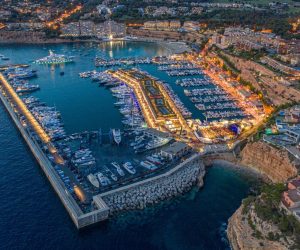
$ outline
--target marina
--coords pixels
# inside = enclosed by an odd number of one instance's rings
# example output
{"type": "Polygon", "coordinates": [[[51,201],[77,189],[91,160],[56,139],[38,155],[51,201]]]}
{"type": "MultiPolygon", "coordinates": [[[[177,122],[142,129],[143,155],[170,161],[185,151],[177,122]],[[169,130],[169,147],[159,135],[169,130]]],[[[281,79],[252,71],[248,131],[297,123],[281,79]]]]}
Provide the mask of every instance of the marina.
{"type": "MultiPolygon", "coordinates": [[[[22,127],[21,133],[24,130],[24,138],[31,144],[37,144],[31,148],[36,157],[45,159],[45,163],[40,162],[45,172],[54,171],[62,183],[68,190],[70,196],[66,197],[61,194],[55,180],[51,182],[68,210],[76,226],[80,228],[107,218],[108,212],[111,208],[108,207],[97,194],[118,187],[134,183],[139,183],[140,178],[151,178],[155,174],[167,173],[168,171],[172,170],[172,166],[177,165],[175,160],[163,154],[164,150],[149,155],[137,165],[127,161],[119,164],[114,161],[110,163],[110,168],[105,165],[99,169],[100,160],[94,157],[92,147],[93,139],[98,144],[103,143],[101,130],[97,132],[85,132],[81,134],[74,134],[70,136],[66,136],[59,119],[60,115],[55,109],[43,105],[35,97],[29,97],[22,100],[16,94],[3,75],[0,75],[1,85],[1,96],[2,102],[15,106],[16,111],[12,111],[7,105],[8,110],[18,126],[22,127]],[[92,199],[97,205],[97,210],[90,204],[92,199]],[[79,204],[74,207],[69,204],[75,202],[79,204]],[[138,171],[137,167],[144,169],[138,171]],[[92,184],[92,189],[88,186],[92,184]],[[133,175],[134,177],[127,177],[133,175]]],[[[165,146],[173,140],[164,134],[158,134],[154,131],[138,131],[134,130],[134,141],[131,145],[140,151],[135,150],[135,153],[140,153],[144,151],[150,151],[165,146]],[[144,146],[140,146],[140,142],[145,140],[144,146]]],[[[120,130],[113,129],[109,134],[113,137],[113,141],[119,145],[121,142],[121,134],[120,130]]],[[[180,151],[179,157],[185,156],[191,152],[188,146],[184,146],[184,151],[180,151]]]]}
{"type": "Polygon", "coordinates": [[[110,59],[111,60],[104,59],[100,57],[96,57],[95,60],[95,66],[98,67],[109,67],[116,66],[129,65],[146,64],[150,64],[151,62],[150,58],[128,58],[110,59]]]}
{"type": "MultiPolygon", "coordinates": [[[[123,125],[127,126],[130,124],[135,127],[139,127],[147,125],[153,128],[159,128],[172,133],[180,133],[186,135],[191,141],[200,140],[190,128],[192,127],[205,130],[208,123],[218,121],[222,123],[224,119],[229,120],[233,123],[239,122],[245,119],[251,118],[251,116],[247,115],[241,110],[239,105],[234,98],[223,89],[212,83],[210,77],[203,74],[188,78],[179,78],[171,84],[164,80],[150,75],[145,70],[133,69],[146,76],[139,76],[129,80],[128,76],[131,77],[129,71],[121,68],[117,70],[97,71],[86,71],[79,74],[81,78],[91,78],[93,82],[97,82],[101,86],[109,88],[113,91],[113,96],[119,100],[114,104],[126,118],[122,120],[123,125]],[[163,119],[160,126],[156,121],[157,117],[156,110],[160,110],[157,106],[152,108],[144,107],[142,99],[147,99],[147,94],[142,94],[144,87],[136,89],[136,85],[148,78],[147,77],[155,81],[164,88],[165,93],[174,105],[178,111],[179,116],[186,129],[182,130],[182,125],[170,116],[163,119]],[[173,91],[174,83],[182,88],[184,95],[188,97],[189,101],[195,105],[195,109],[190,108],[190,104],[183,102],[178,94],[173,91]],[[133,94],[135,92],[135,99],[128,102],[124,100],[133,94]],[[200,120],[192,118],[196,117],[196,110],[201,112],[200,120]],[[135,108],[130,107],[130,102],[136,102],[135,108]],[[188,125],[182,120],[189,118],[188,125]],[[131,89],[126,89],[126,83],[131,89]]],[[[175,76],[169,76],[168,71],[175,67],[177,71],[194,70],[201,70],[198,66],[191,64],[184,60],[172,59],[165,57],[159,58],[155,57],[150,61],[155,65],[160,65],[155,70],[162,71],[171,78],[175,76]]],[[[148,106],[152,106],[153,102],[151,101],[148,106]]],[[[166,113],[169,108],[164,108],[166,113]]],[[[156,92],[155,96],[160,96],[156,92]]]]}
{"type": "MultiPolygon", "coordinates": [[[[35,70],[28,66],[3,67],[2,90],[4,100],[13,106],[18,105],[14,112],[18,118],[16,122],[26,129],[25,133],[37,146],[31,150],[40,152],[37,156],[45,159],[42,168],[53,172],[56,181],[51,182],[77,227],[81,228],[106,219],[117,212],[147,205],[186,191],[197,181],[197,175],[203,176],[204,169],[198,153],[193,147],[207,141],[204,137],[212,135],[210,122],[231,119],[234,123],[245,116],[227,92],[213,84],[198,66],[166,57],[157,57],[150,55],[143,57],[135,57],[136,61],[130,63],[130,57],[121,57],[116,59],[100,56],[102,64],[97,69],[90,66],[95,62],[93,53],[89,54],[90,60],[86,66],[82,60],[80,69],[76,65],[81,53],[74,48],[71,53],[76,55],[76,64],[62,64],[55,67],[40,64],[35,70]],[[175,80],[167,73],[174,70],[182,72],[196,70],[200,73],[194,78],[179,78],[175,80]],[[50,78],[55,79],[54,85],[47,84],[42,80],[50,71],[50,78]],[[125,198],[119,202],[125,190],[133,193],[134,200],[125,198]],[[62,71],[67,78],[72,73],[73,80],[63,82],[62,71]],[[147,193],[145,201],[140,200],[139,195],[143,192],[147,193]],[[157,195],[151,195],[151,185],[157,190],[157,195]],[[221,106],[216,96],[220,96],[225,104],[221,106]],[[67,191],[67,197],[61,193],[60,187],[67,191]],[[21,87],[27,88],[28,92],[19,92],[21,87]],[[84,95],[88,99],[77,105],[84,95]],[[200,120],[195,110],[201,114],[200,120]],[[169,189],[170,183],[176,183],[169,189]],[[133,64],[140,64],[134,69],[133,64]],[[54,95],[46,94],[49,90],[54,95]],[[58,87],[61,94],[56,93],[58,87]],[[93,109],[98,111],[92,115],[93,109]],[[88,125],[88,120],[93,121],[88,125]]],[[[229,128],[216,124],[214,137],[224,141],[233,139],[237,136],[229,128]]],[[[63,55],[67,52],[63,50],[54,55],[63,55]]]]}
{"type": "MultiPolygon", "coordinates": [[[[178,195],[179,190],[186,192],[191,189],[186,183],[195,183],[194,177],[198,175],[197,168],[179,165],[181,160],[167,160],[175,148],[181,148],[181,144],[174,144],[173,140],[162,146],[167,140],[156,140],[148,145],[152,140],[150,134],[146,132],[144,115],[128,108],[128,101],[131,107],[132,99],[127,97],[133,95],[121,80],[114,86],[109,86],[113,79],[106,75],[99,80],[80,78],[79,73],[96,70],[101,76],[107,68],[94,68],[94,58],[100,54],[98,46],[75,45],[52,45],[36,47],[27,46],[13,47],[13,54],[11,54],[9,45],[2,53],[12,59],[11,63],[30,64],[29,69],[36,70],[37,77],[23,80],[33,85],[39,85],[41,90],[20,96],[29,109],[36,107],[48,107],[35,111],[51,117],[52,111],[59,111],[58,123],[65,133],[61,138],[53,139],[52,143],[64,159],[65,165],[53,164],[53,158],[42,149],[41,153],[36,146],[33,152],[40,152],[37,159],[45,159],[41,164],[49,166],[46,179],[22,143],[17,135],[12,139],[22,145],[9,150],[9,139],[6,148],[16,155],[21,155],[26,161],[14,161],[6,164],[14,167],[5,170],[5,187],[9,187],[11,183],[17,184],[10,190],[16,193],[20,192],[21,198],[15,203],[14,199],[3,199],[11,206],[15,207],[14,211],[4,210],[10,221],[19,218],[20,214],[25,215],[28,220],[27,225],[20,224],[20,236],[17,240],[22,243],[27,232],[33,230],[37,236],[44,233],[44,227],[54,227],[53,237],[66,237],[58,247],[94,246],[96,241],[98,245],[110,248],[117,237],[123,246],[129,246],[134,233],[141,233],[138,221],[152,221],[159,227],[163,218],[169,218],[170,214],[176,213],[193,225],[194,219],[185,218],[187,208],[205,213],[207,206],[203,206],[203,199],[209,200],[210,195],[216,196],[226,190],[225,194],[234,192],[235,188],[221,187],[218,182],[236,182],[236,176],[226,168],[217,171],[211,176],[212,190],[207,186],[200,192],[194,193],[193,189],[185,195],[178,195]],[[87,241],[81,241],[80,236],[74,239],[74,231],[72,223],[66,215],[63,204],[74,222],[81,221],[80,228],[96,219],[98,207],[102,205],[101,198],[111,210],[104,206],[103,215],[108,214],[109,219],[105,224],[101,223],[97,228],[101,233],[93,237],[94,228],[87,229],[90,233],[85,235],[87,241]],[[43,57],[50,48],[58,54],[75,55],[76,63],[53,65],[31,65],[30,61],[43,57]],[[122,122],[133,116],[139,115],[143,122],[132,129],[132,119],[127,125],[122,122]],[[137,173],[132,174],[124,167],[129,161],[137,173]],[[52,193],[47,184],[48,178],[53,187],[60,187],[52,193]],[[195,193],[198,201],[194,205],[194,200],[188,201],[195,193]],[[121,140],[119,145],[114,138],[118,140],[118,130],[120,130],[121,140]],[[57,191],[63,197],[61,201],[56,197],[57,191]],[[131,194],[130,199],[122,195],[128,192],[131,194]],[[145,197],[149,203],[145,203],[139,197],[145,197]],[[193,173],[193,178],[189,177],[186,173],[193,173]],[[10,171],[15,173],[8,179],[10,171]],[[112,235],[107,237],[108,228],[112,235]],[[147,150],[154,145],[158,148],[147,150]],[[67,210],[72,206],[76,210],[67,210]],[[161,157],[168,157],[163,162],[161,157]],[[159,208],[167,206],[167,210],[159,208]],[[28,205],[29,200],[34,206],[28,205]],[[113,130],[117,130],[114,137],[113,130]],[[53,185],[51,180],[56,180],[53,185]],[[207,194],[206,198],[200,197],[207,194]]],[[[170,77],[163,71],[158,71],[156,63],[139,65],[138,69],[146,72],[162,84],[174,102],[180,101],[192,115],[187,121],[190,127],[201,126],[204,135],[205,118],[184,93],[182,89],[191,87],[182,87],[176,84],[176,77],[170,77]],[[170,90],[178,97],[172,96],[170,90]]],[[[125,46],[118,43],[113,45],[113,55],[124,58],[131,57],[130,48],[140,57],[154,58],[153,52],[159,54],[163,52],[155,50],[155,46],[145,50],[149,45],[129,44],[125,46]]],[[[220,223],[220,216],[206,218],[199,216],[201,223],[210,222],[211,230],[218,230],[220,223]]],[[[242,197],[228,207],[224,198],[224,206],[228,214],[223,217],[222,222],[232,213],[242,197]]],[[[110,59],[110,45],[106,44],[105,55],[101,52],[102,57],[110,59]]],[[[217,137],[225,131],[223,127],[214,128],[217,137]]],[[[158,235],[157,228],[147,227],[147,231],[158,235]]],[[[15,134],[14,128],[9,125],[9,134],[10,138],[15,134]]],[[[42,236],[51,241],[52,234],[42,236]]],[[[244,179],[239,182],[242,186],[246,185],[244,179]]],[[[212,127],[212,123],[207,123],[208,130],[212,127]]],[[[200,224],[198,229],[206,231],[200,224]]],[[[4,128],[7,120],[2,119],[4,128]]],[[[175,134],[168,132],[172,139],[175,134]]],[[[226,130],[225,136],[232,132],[226,130]]],[[[191,156],[187,152],[186,159],[191,156]]],[[[214,243],[219,241],[216,236],[214,243]]],[[[13,86],[13,80],[8,82],[13,86]]],[[[6,151],[3,155],[10,155],[6,151]]],[[[200,74],[199,79],[204,77],[200,74]]]]}
{"type": "MultiPolygon", "coordinates": [[[[130,145],[122,145],[123,149],[132,147],[132,154],[138,154],[132,160],[128,162],[128,151],[126,155],[127,161],[117,162],[113,159],[109,162],[104,162],[97,153],[99,145],[105,145],[102,131],[77,133],[69,136],[65,132],[60,113],[53,107],[49,107],[34,96],[20,98],[5,77],[15,80],[25,72],[19,73],[14,72],[14,79],[9,72],[4,72],[5,76],[0,74],[2,97],[2,101],[16,107],[15,111],[10,115],[19,117],[15,122],[26,129],[25,135],[29,142],[35,141],[39,154],[35,154],[36,148],[31,148],[35,155],[46,159],[42,167],[50,171],[54,171],[59,180],[68,191],[68,198],[62,195],[54,180],[52,184],[68,210],[76,226],[80,228],[106,218],[110,209],[101,198],[97,196],[103,192],[136,183],[142,180],[167,173],[177,166],[177,160],[184,156],[195,157],[190,148],[186,144],[181,145],[179,151],[172,156],[164,153],[170,147],[176,144],[170,135],[153,131],[143,128],[143,118],[137,98],[131,88],[120,81],[111,90],[114,96],[118,98],[116,104],[119,108],[120,112],[125,118],[122,122],[127,132],[122,133],[120,129],[111,129],[108,135],[110,144],[114,144],[119,148],[124,135],[129,138],[130,145]],[[75,207],[68,205],[75,202],[75,207]],[[95,209],[94,203],[98,204],[95,209]],[[133,142],[131,139],[133,134],[133,142]]],[[[153,109],[158,111],[157,116],[173,116],[170,106],[162,106],[157,102],[153,102],[153,109]]],[[[152,85],[144,85],[151,95],[157,96],[157,91],[161,91],[160,87],[153,82],[152,85]]],[[[98,82],[109,81],[113,80],[110,74],[103,73],[97,75],[98,82]]],[[[182,168],[186,165],[181,162],[182,168]]],[[[137,77],[139,72],[135,72],[137,77]]]]}

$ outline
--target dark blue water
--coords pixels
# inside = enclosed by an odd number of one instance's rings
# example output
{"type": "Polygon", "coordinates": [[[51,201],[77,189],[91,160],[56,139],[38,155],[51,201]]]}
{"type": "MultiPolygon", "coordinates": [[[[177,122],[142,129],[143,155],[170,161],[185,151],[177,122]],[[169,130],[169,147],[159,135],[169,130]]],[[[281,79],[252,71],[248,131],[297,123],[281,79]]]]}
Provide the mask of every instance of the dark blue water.
{"type": "MultiPolygon", "coordinates": [[[[0,213],[0,249],[149,249],[228,249],[223,225],[238,207],[251,186],[255,185],[256,180],[244,173],[224,165],[216,165],[208,171],[205,181],[205,187],[200,190],[195,189],[183,196],[147,209],[140,211],[127,212],[97,226],[78,232],[26,145],[2,106],[0,104],[0,213]]],[[[50,104],[54,103],[61,112],[68,132],[112,126],[111,124],[119,125],[118,111],[114,111],[109,92],[94,85],[88,81],[78,78],[79,64],[71,65],[65,66],[66,77],[59,77],[60,69],[38,68],[40,77],[35,80],[40,83],[42,90],[35,95],[50,104]]],[[[16,62],[25,62],[34,57],[47,54],[46,50],[41,47],[4,46],[0,48],[0,53],[10,57],[16,62]]],[[[150,56],[162,50],[156,47],[145,47],[141,45],[131,45],[142,54],[150,56]]],[[[88,60],[81,59],[82,67],[88,68],[92,63],[88,60]]],[[[125,53],[126,47],[117,49],[106,53],[125,53]]],[[[69,49],[67,45],[54,45],[55,50],[69,49]]],[[[91,56],[98,51],[93,47],[90,52],[91,56]]]]}

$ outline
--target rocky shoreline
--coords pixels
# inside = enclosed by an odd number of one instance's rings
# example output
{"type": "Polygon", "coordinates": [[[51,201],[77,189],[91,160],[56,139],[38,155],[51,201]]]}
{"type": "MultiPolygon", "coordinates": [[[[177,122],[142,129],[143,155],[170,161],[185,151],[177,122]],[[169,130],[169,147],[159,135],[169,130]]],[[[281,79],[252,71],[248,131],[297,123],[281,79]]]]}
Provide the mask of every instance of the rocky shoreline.
{"type": "Polygon", "coordinates": [[[288,244],[282,241],[272,241],[267,238],[268,233],[271,232],[275,235],[277,231],[278,233],[278,228],[270,223],[264,222],[260,220],[252,209],[245,215],[243,215],[243,204],[232,216],[229,220],[227,231],[227,235],[232,249],[235,250],[252,250],[256,249],[269,250],[288,250],[289,248],[288,244]],[[259,239],[254,236],[253,225],[249,225],[249,221],[253,221],[256,229],[265,234],[259,239]]]}
{"type": "MultiPolygon", "coordinates": [[[[268,233],[275,235],[279,234],[278,228],[270,222],[263,221],[257,217],[253,208],[250,209],[247,214],[243,214],[243,203],[232,216],[229,220],[227,231],[227,236],[233,250],[250,250],[254,249],[277,250],[282,250],[289,249],[287,242],[270,240],[268,233]],[[263,232],[259,239],[255,237],[255,231],[263,232]]],[[[242,166],[244,166],[249,169],[252,169],[266,177],[268,182],[277,183],[282,183],[297,175],[298,171],[296,162],[289,157],[288,153],[284,150],[275,148],[262,141],[256,142],[249,142],[240,153],[238,163],[242,166]]]]}
{"type": "Polygon", "coordinates": [[[199,186],[203,186],[203,180],[205,173],[205,168],[204,164],[200,161],[195,161],[187,165],[172,174],[167,177],[161,178],[154,181],[149,182],[145,184],[134,187],[127,190],[114,193],[101,197],[110,208],[110,211],[112,214],[120,211],[138,209],[142,209],[149,205],[152,205],[164,200],[169,199],[178,195],[186,192],[192,188],[197,182],[199,186]]]}

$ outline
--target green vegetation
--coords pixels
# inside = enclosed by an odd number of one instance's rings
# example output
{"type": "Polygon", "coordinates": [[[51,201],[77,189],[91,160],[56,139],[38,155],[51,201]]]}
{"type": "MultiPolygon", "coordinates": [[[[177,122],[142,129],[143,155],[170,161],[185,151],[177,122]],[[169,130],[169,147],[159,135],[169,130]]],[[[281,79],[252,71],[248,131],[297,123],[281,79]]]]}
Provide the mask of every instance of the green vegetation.
{"type": "Polygon", "coordinates": [[[55,29],[52,29],[47,27],[47,28],[44,29],[45,34],[47,38],[55,38],[59,36],[60,34],[60,30],[59,28],[55,29]]]}
{"type": "MultiPolygon", "coordinates": [[[[241,10],[237,9],[217,9],[205,13],[201,16],[200,21],[207,21],[208,28],[214,29],[218,29],[219,27],[223,27],[227,25],[234,25],[238,24],[242,26],[248,26],[256,30],[271,29],[275,34],[280,35],[288,39],[294,38],[294,34],[288,33],[291,29],[291,25],[289,23],[289,19],[299,15],[299,10],[295,13],[291,13],[287,12],[279,13],[275,11],[267,9],[264,10],[246,9],[241,10]]],[[[254,2],[251,3],[254,4],[254,2]]]]}
{"type": "MultiPolygon", "coordinates": [[[[292,215],[288,215],[283,209],[279,207],[282,194],[286,189],[284,184],[280,183],[281,184],[266,184],[261,187],[261,195],[256,197],[250,196],[243,200],[243,207],[242,214],[246,216],[251,208],[256,212],[257,217],[264,221],[270,222],[278,227],[280,234],[269,232],[266,238],[273,241],[277,241],[283,239],[287,237],[291,237],[294,239],[295,243],[292,249],[300,249],[300,224],[298,220],[292,215]]],[[[256,238],[261,239],[263,234],[257,230],[257,226],[254,224],[249,215],[248,216],[248,222],[249,226],[254,230],[253,234],[256,238]]]]}
{"type": "Polygon", "coordinates": [[[259,50],[257,50],[253,49],[249,51],[241,50],[237,50],[232,46],[227,49],[227,50],[229,53],[247,60],[252,60],[258,62],[260,59],[262,57],[266,55],[267,55],[267,51],[265,49],[259,50]]]}
{"type": "Polygon", "coordinates": [[[298,104],[295,102],[291,102],[275,107],[272,113],[269,117],[267,117],[263,125],[262,125],[257,129],[256,133],[253,137],[254,141],[257,141],[261,139],[263,134],[264,134],[265,128],[271,127],[274,123],[275,125],[275,119],[278,114],[279,111],[285,109],[286,109],[298,104]]]}
{"type": "Polygon", "coordinates": [[[222,59],[222,60],[224,63],[223,69],[226,70],[232,71],[231,72],[232,74],[236,76],[242,72],[238,69],[236,67],[229,59],[219,48],[215,47],[213,49],[217,54],[220,59],[222,59]]]}

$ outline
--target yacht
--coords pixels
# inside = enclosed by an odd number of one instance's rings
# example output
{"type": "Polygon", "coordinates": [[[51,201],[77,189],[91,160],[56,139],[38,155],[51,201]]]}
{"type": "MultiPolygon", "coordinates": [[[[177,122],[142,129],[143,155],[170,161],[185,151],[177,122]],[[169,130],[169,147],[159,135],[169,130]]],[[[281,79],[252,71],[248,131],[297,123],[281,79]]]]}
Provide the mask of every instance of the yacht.
{"type": "Polygon", "coordinates": [[[124,176],[125,174],[123,170],[121,168],[117,162],[112,162],[111,165],[115,167],[117,171],[120,176],[124,176]]]}
{"type": "Polygon", "coordinates": [[[151,150],[149,149],[154,149],[165,145],[171,141],[171,139],[169,138],[158,138],[160,139],[155,139],[151,141],[146,145],[146,149],[151,150]]]}
{"type": "Polygon", "coordinates": [[[110,182],[108,178],[104,176],[100,171],[97,175],[98,179],[99,179],[100,183],[102,186],[106,186],[110,184],[110,182]]]}
{"type": "Polygon", "coordinates": [[[155,166],[155,165],[148,161],[141,161],[140,164],[143,168],[144,167],[149,170],[154,170],[158,168],[155,166]]]}
{"type": "Polygon", "coordinates": [[[99,188],[99,182],[96,176],[92,174],[89,174],[87,177],[90,182],[94,187],[99,188]]]}
{"type": "Polygon", "coordinates": [[[20,86],[16,87],[16,93],[20,93],[33,92],[40,89],[39,85],[22,85],[24,86],[20,86]]]}
{"type": "Polygon", "coordinates": [[[131,174],[135,174],[136,172],[135,168],[132,166],[131,162],[127,162],[123,164],[123,167],[131,174]]]}
{"type": "Polygon", "coordinates": [[[111,179],[115,181],[119,181],[118,180],[117,176],[113,173],[111,171],[110,175],[111,179]]]}
{"type": "Polygon", "coordinates": [[[74,57],[72,56],[68,56],[60,54],[55,54],[53,51],[49,50],[49,56],[47,56],[43,58],[37,60],[33,63],[40,64],[56,64],[67,63],[74,62],[74,57]]]}
{"type": "Polygon", "coordinates": [[[113,137],[115,142],[119,145],[121,141],[121,134],[120,129],[112,129],[112,131],[113,137]]]}
{"type": "Polygon", "coordinates": [[[157,165],[161,165],[162,164],[160,160],[158,158],[151,156],[147,156],[146,159],[151,162],[157,165]]]}

